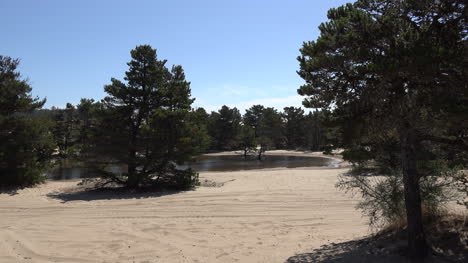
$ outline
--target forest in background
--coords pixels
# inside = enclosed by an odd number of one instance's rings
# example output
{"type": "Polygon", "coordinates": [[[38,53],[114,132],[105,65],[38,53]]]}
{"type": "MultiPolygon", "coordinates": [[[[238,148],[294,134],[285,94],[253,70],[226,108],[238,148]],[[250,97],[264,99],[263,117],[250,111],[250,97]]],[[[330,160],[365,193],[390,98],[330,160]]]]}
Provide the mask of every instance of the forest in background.
{"type": "Polygon", "coordinates": [[[72,161],[91,170],[103,178],[102,185],[114,183],[133,188],[140,187],[189,189],[198,183],[198,174],[190,169],[181,170],[176,167],[190,161],[198,154],[223,151],[238,151],[246,158],[252,156],[261,161],[267,150],[286,149],[329,152],[339,145],[339,129],[334,126],[331,112],[317,110],[307,113],[302,108],[286,107],[281,111],[260,105],[254,105],[242,115],[238,109],[222,106],[219,110],[209,113],[202,108],[195,108],[191,106],[195,99],[191,97],[190,82],[186,81],[182,67],[177,65],[167,68],[165,60],[158,60],[155,49],[148,45],[141,45],[130,51],[132,59],[128,64],[129,68],[123,81],[112,78],[110,84],[103,87],[108,96],[98,101],[84,98],[76,105],[67,103],[65,108],[42,109],[45,101],[31,96],[32,89],[16,69],[20,60],[1,56],[2,67],[4,112],[2,117],[4,134],[2,147],[4,172],[2,184],[28,186],[45,180],[44,172],[66,161],[72,161]],[[112,165],[125,165],[126,172],[121,173],[111,172],[112,165]],[[25,146],[32,148],[25,151],[25,146]],[[35,164],[29,166],[21,163],[35,164]],[[31,133],[22,135],[26,131],[31,133]]]}
{"type": "Polygon", "coordinates": [[[108,95],[100,101],[85,98],[77,105],[68,104],[64,109],[41,109],[46,101],[31,97],[31,88],[16,70],[19,61],[8,57],[0,57],[0,184],[27,186],[44,181],[43,172],[57,158],[76,158],[100,170],[105,183],[116,183],[132,188],[147,187],[189,189],[197,184],[198,174],[191,170],[178,170],[175,165],[188,161],[200,152],[210,151],[241,150],[246,155],[253,152],[260,157],[267,149],[295,149],[329,151],[334,148],[344,148],[343,158],[353,163],[352,169],[339,180],[337,187],[359,193],[363,198],[358,207],[373,220],[390,224],[400,219],[406,221],[409,256],[416,260],[426,258],[431,249],[424,226],[424,219],[443,212],[443,205],[455,199],[446,193],[462,193],[455,200],[467,206],[468,186],[465,167],[468,162],[467,123],[468,103],[467,72],[468,42],[467,7],[463,1],[361,1],[328,10],[328,21],[320,25],[320,36],[314,41],[304,42],[298,58],[300,69],[298,73],[306,82],[297,92],[305,97],[304,107],[321,109],[307,114],[300,108],[288,107],[281,111],[255,104],[243,115],[235,108],[223,107],[216,112],[207,113],[203,108],[193,109],[190,87],[181,66],[166,67],[166,60],[159,60],[154,49],[146,44],[131,51],[132,59],[123,81],[113,79],[104,89],[108,95]],[[128,171],[118,175],[104,168],[111,163],[125,163],[128,171]],[[368,179],[378,177],[377,183],[368,179]]]}
{"type": "MultiPolygon", "coordinates": [[[[286,107],[281,111],[271,107],[265,107],[261,105],[253,105],[243,114],[235,107],[222,106],[219,110],[209,113],[201,107],[191,109],[189,114],[191,119],[204,131],[199,138],[200,153],[211,152],[241,150],[252,150],[261,145],[267,149],[284,149],[329,152],[337,142],[337,129],[333,127],[333,123],[329,112],[321,111],[313,111],[306,113],[301,107],[286,107]]],[[[95,101],[91,99],[81,99],[80,103],[76,105],[69,103],[63,108],[40,109],[33,112],[33,116],[46,118],[52,124],[50,129],[57,147],[57,154],[62,157],[77,156],[90,140],[89,136],[92,130],[97,124],[99,118],[95,115],[102,106],[100,101],[95,101]]]]}

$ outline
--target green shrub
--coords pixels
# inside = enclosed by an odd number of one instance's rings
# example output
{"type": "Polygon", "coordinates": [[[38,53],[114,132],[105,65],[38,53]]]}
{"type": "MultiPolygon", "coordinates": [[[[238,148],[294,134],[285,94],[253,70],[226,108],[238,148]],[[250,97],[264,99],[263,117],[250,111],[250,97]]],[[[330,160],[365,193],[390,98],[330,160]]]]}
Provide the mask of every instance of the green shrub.
{"type": "MultiPolygon", "coordinates": [[[[378,169],[366,168],[361,166],[357,166],[349,172],[340,176],[336,187],[347,192],[360,195],[363,199],[357,204],[357,208],[362,210],[364,214],[369,217],[369,224],[374,227],[381,227],[405,222],[406,215],[402,172],[398,170],[394,170],[384,175],[378,169]]],[[[448,202],[460,199],[459,192],[455,191],[455,183],[456,175],[458,170],[439,167],[441,169],[435,169],[432,174],[425,176],[420,179],[420,191],[423,210],[425,216],[434,216],[443,212],[448,202]]]]}

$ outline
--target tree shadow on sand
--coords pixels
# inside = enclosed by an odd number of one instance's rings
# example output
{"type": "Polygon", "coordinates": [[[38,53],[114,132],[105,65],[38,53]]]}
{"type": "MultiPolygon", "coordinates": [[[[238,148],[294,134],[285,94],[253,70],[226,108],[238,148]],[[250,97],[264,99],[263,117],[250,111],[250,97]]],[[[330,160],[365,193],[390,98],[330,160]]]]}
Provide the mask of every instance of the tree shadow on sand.
{"type": "Polygon", "coordinates": [[[106,200],[139,199],[162,197],[162,196],[171,195],[183,192],[184,191],[168,190],[162,190],[152,191],[148,189],[138,190],[132,190],[127,188],[121,187],[115,187],[111,188],[89,188],[73,189],[66,191],[47,193],[47,197],[54,199],[60,200],[64,203],[74,201],[91,201],[106,200]]]}
{"type": "Polygon", "coordinates": [[[371,238],[364,238],[366,239],[355,240],[336,244],[332,243],[328,245],[324,245],[317,249],[316,249],[309,253],[299,254],[289,258],[285,263],[314,263],[318,262],[327,263],[362,262],[366,263],[375,262],[381,262],[385,263],[396,262],[408,262],[404,256],[404,249],[395,244],[396,245],[392,252],[396,254],[390,255],[390,251],[387,247],[387,251],[383,251],[384,248],[374,247],[375,246],[370,247],[371,238]],[[401,252],[397,250],[402,249],[401,252]]]}
{"type": "Polygon", "coordinates": [[[0,188],[0,194],[6,194],[12,196],[19,194],[18,191],[22,189],[24,189],[19,187],[17,188],[0,188]]]}
{"type": "MultiPolygon", "coordinates": [[[[406,229],[401,230],[394,230],[382,231],[372,236],[365,238],[336,244],[333,243],[325,245],[308,253],[298,254],[287,259],[286,263],[310,263],[314,262],[329,263],[342,263],[347,262],[352,263],[356,262],[371,263],[377,262],[382,263],[412,262],[407,258],[407,252],[406,229]]],[[[446,216],[446,218],[439,219],[425,226],[429,243],[431,247],[431,252],[425,263],[446,262],[468,262],[468,223],[464,216],[446,216]]]]}

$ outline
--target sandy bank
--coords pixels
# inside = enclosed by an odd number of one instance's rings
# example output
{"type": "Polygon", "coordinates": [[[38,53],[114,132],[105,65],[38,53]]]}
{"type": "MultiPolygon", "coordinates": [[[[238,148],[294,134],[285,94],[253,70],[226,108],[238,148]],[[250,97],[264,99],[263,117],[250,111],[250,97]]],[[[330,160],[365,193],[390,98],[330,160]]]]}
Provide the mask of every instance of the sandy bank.
{"type": "Polygon", "coordinates": [[[346,169],[281,169],[201,174],[201,179],[225,184],[220,187],[200,187],[194,191],[160,194],[118,194],[106,192],[76,192],[77,181],[48,182],[35,188],[20,190],[17,195],[0,194],[0,262],[242,262],[283,262],[298,253],[303,253],[327,243],[344,241],[368,234],[368,229],[359,212],[354,209],[356,201],[334,188],[337,176],[346,169]]]}

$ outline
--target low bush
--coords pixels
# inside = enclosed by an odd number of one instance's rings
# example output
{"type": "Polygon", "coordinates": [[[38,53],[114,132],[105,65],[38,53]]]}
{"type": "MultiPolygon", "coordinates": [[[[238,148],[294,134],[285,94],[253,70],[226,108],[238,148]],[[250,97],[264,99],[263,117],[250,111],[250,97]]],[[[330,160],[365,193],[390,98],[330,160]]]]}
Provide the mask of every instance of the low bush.
{"type": "MultiPolygon", "coordinates": [[[[382,227],[391,225],[402,226],[406,225],[406,214],[404,198],[403,177],[402,172],[398,170],[394,170],[388,171],[384,176],[379,169],[356,166],[347,173],[340,176],[338,181],[336,187],[347,192],[360,195],[363,199],[357,204],[357,208],[362,210],[365,215],[369,217],[369,222],[372,227],[382,227]]],[[[448,202],[460,200],[461,196],[461,192],[456,190],[456,181],[458,177],[459,169],[434,169],[432,174],[420,178],[420,190],[423,212],[426,217],[433,217],[444,213],[448,202]]]]}

